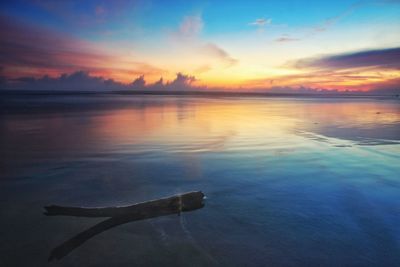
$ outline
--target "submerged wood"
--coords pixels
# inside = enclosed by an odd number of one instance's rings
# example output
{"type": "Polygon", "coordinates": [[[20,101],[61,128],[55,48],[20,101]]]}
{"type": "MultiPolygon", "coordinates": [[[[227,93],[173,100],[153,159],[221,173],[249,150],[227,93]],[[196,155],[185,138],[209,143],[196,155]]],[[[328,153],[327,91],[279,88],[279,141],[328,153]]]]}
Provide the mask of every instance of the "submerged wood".
{"type": "Polygon", "coordinates": [[[166,198],[145,202],[123,207],[89,208],[54,206],[56,205],[45,207],[46,211],[44,214],[50,216],[62,215],[84,217],[111,217],[78,234],[52,250],[49,260],[60,259],[67,255],[73,250],[81,245],[92,237],[116,226],[134,221],[147,219],[172,214],[177,214],[202,208],[204,205],[203,200],[205,195],[201,191],[191,192],[166,198]]]}
{"type": "Polygon", "coordinates": [[[139,217],[147,218],[155,216],[160,216],[170,214],[194,210],[203,207],[203,202],[204,194],[200,191],[196,191],[183,194],[146,202],[138,203],[133,205],[121,207],[102,207],[96,208],[74,207],[69,207],[53,205],[44,207],[46,211],[43,213],[48,216],[54,216],[59,215],[83,217],[112,217],[130,214],[131,215],[135,214],[139,217]]]}

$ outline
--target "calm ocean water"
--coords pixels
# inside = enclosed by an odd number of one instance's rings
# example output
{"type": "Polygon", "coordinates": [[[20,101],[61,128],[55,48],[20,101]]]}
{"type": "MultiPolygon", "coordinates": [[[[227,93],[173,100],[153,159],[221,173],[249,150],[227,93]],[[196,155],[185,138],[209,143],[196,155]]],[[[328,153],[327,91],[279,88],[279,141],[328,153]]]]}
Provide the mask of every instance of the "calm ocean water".
{"type": "Polygon", "coordinates": [[[39,97],[9,97],[2,99],[0,112],[0,266],[313,266],[400,266],[400,100],[364,98],[343,99],[299,98],[224,98],[153,96],[43,96],[39,97]],[[51,251],[68,239],[100,222],[102,218],[81,218],[62,216],[49,217],[43,215],[43,206],[53,204],[72,206],[103,206],[126,205],[194,190],[202,190],[207,197],[204,208],[195,211],[129,223],[112,228],[91,238],[62,259],[47,263],[51,251]]]}

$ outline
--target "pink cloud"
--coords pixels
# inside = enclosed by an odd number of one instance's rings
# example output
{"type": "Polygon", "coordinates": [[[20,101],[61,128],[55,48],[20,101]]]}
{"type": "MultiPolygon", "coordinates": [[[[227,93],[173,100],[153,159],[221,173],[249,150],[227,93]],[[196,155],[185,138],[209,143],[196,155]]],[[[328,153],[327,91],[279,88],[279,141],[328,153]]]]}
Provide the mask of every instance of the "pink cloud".
{"type": "Polygon", "coordinates": [[[133,74],[135,75],[139,74],[160,75],[166,71],[143,62],[138,62],[128,59],[122,55],[117,55],[99,47],[95,44],[47,29],[32,25],[27,25],[4,16],[0,16],[0,23],[2,26],[0,30],[1,35],[0,44],[2,48],[2,56],[0,59],[0,64],[3,68],[4,75],[9,77],[32,76],[38,76],[46,73],[53,76],[63,73],[69,73],[79,70],[89,71],[101,75],[110,75],[115,78],[125,76],[133,74]]]}

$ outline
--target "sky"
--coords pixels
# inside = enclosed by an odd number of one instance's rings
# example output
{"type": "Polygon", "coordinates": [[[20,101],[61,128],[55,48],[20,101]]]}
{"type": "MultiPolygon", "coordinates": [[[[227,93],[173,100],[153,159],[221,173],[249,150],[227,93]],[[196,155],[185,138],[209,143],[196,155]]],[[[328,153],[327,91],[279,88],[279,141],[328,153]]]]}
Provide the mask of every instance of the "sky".
{"type": "Polygon", "coordinates": [[[332,1],[306,1],[302,0],[280,1],[140,1],[117,0],[111,1],[79,0],[3,0],[0,4],[0,83],[17,88],[43,88],[47,86],[67,89],[72,86],[76,89],[83,88],[83,84],[98,88],[100,84],[110,88],[122,87],[182,89],[259,90],[333,90],[342,91],[397,90],[400,85],[400,0],[332,1]]]}

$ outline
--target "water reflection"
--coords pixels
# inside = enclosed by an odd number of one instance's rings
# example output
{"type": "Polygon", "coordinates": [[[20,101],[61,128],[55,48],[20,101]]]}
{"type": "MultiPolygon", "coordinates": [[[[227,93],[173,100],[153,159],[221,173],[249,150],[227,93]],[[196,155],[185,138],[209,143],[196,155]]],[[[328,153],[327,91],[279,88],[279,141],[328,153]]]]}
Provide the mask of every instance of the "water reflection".
{"type": "MultiPolygon", "coordinates": [[[[270,151],[274,154],[305,149],[311,145],[310,141],[322,143],[344,148],[356,145],[370,145],[397,144],[400,140],[400,104],[395,100],[355,99],[308,99],[228,98],[214,99],[202,98],[156,97],[114,98],[110,97],[109,102],[104,103],[104,98],[88,97],[76,101],[74,97],[57,99],[36,105],[41,108],[27,113],[21,113],[18,108],[21,103],[9,104],[11,111],[2,112],[1,121],[0,156],[3,162],[3,172],[10,175],[18,166],[22,168],[33,160],[50,159],[58,158],[67,160],[82,155],[93,156],[108,153],[138,154],[151,152],[184,153],[189,166],[196,166],[196,161],[189,154],[224,151],[270,151]],[[70,109],[60,109],[53,103],[58,101],[66,105],[71,104],[70,109]],[[97,101],[99,106],[95,108],[97,101]]],[[[32,100],[26,99],[26,106],[32,100]]]]}
{"type": "Polygon", "coordinates": [[[0,108],[0,218],[0,235],[4,241],[0,245],[0,266],[46,266],[49,251],[69,237],[91,226],[89,219],[48,218],[40,214],[41,207],[52,202],[68,206],[119,206],[159,198],[166,195],[201,189],[208,194],[207,208],[179,216],[166,216],[124,225],[96,236],[60,261],[51,263],[60,266],[107,266],[136,264],[140,266],[187,266],[188,261],[197,266],[264,266],[266,262],[272,266],[396,266],[399,261],[399,199],[400,103],[389,99],[315,99],[155,97],[70,97],[43,100],[30,98],[3,102],[0,108]]]}
{"type": "MultiPolygon", "coordinates": [[[[399,102],[358,100],[320,100],[252,99],[214,99],[192,98],[178,99],[170,98],[163,102],[148,99],[144,101],[130,103],[104,111],[90,111],[90,117],[73,111],[58,114],[48,113],[41,115],[3,115],[2,121],[2,158],[9,158],[21,153],[41,149],[49,153],[56,152],[66,154],[90,150],[132,149],[134,145],[152,145],[156,149],[173,149],[177,151],[193,152],[240,149],[241,144],[253,148],[267,147],[287,140],[300,133],[312,133],[323,136],[354,141],[367,141],[362,144],[377,144],[379,140],[396,141],[400,139],[399,125],[400,117],[399,102]]],[[[85,104],[81,104],[80,109],[85,110],[85,104]]],[[[304,137],[311,135],[299,134],[304,137]]]]}

